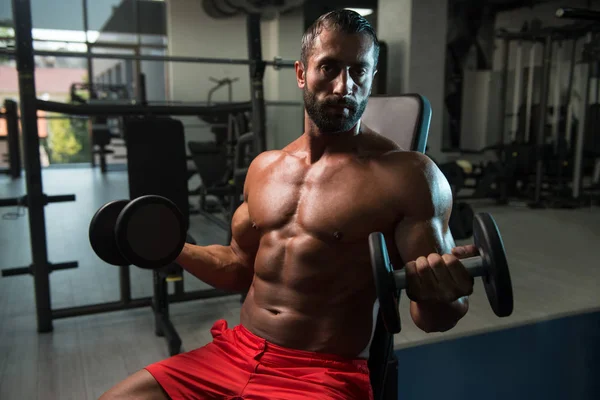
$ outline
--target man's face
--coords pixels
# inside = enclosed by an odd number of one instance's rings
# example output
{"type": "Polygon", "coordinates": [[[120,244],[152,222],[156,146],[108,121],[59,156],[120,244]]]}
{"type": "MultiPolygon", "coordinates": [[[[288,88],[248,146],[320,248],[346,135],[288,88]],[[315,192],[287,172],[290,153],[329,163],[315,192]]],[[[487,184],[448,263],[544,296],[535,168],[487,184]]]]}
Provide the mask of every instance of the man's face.
{"type": "Polygon", "coordinates": [[[365,109],[371,92],[372,81],[376,71],[375,66],[374,46],[371,38],[365,34],[348,34],[326,29],[316,38],[306,64],[296,63],[298,86],[303,89],[305,109],[308,115],[321,132],[325,134],[349,131],[357,124],[365,109]]]}

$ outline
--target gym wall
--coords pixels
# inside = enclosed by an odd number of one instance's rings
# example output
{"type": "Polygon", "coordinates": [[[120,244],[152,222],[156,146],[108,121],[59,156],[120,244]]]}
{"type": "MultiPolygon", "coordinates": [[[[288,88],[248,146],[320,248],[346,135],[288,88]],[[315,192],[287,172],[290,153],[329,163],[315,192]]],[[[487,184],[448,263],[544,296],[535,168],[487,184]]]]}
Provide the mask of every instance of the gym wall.
{"type": "MultiPolygon", "coordinates": [[[[209,17],[202,8],[202,2],[195,0],[178,0],[167,3],[167,26],[169,42],[169,55],[183,55],[203,57],[248,58],[246,27],[245,15],[219,20],[209,17]]],[[[249,67],[244,65],[224,65],[202,64],[170,63],[168,67],[170,98],[177,101],[194,102],[206,102],[209,90],[215,85],[208,78],[240,78],[232,86],[232,101],[246,101],[250,99],[249,86],[249,67]]],[[[269,60],[276,56],[280,56],[285,59],[298,59],[300,52],[300,41],[303,30],[302,12],[299,12],[262,22],[262,43],[263,59],[269,60]]],[[[302,133],[302,109],[300,105],[296,107],[284,106],[267,106],[267,144],[269,148],[281,148],[302,133]]],[[[271,67],[267,67],[264,81],[266,101],[302,101],[302,93],[297,87],[293,69],[284,69],[276,71],[271,67]]],[[[199,119],[189,118],[184,121],[186,128],[186,140],[209,140],[213,137],[208,127],[198,127],[200,123],[199,119]]],[[[228,89],[224,87],[213,93],[213,101],[227,101],[228,89]]]]}
{"type": "Polygon", "coordinates": [[[428,153],[441,163],[446,157],[441,151],[445,103],[444,102],[446,39],[447,35],[447,3],[436,0],[379,0],[377,11],[377,32],[380,39],[388,44],[387,94],[398,95],[405,93],[418,93],[427,97],[431,104],[433,110],[428,141],[428,153]]]}
{"type": "MultiPolygon", "coordinates": [[[[272,21],[270,34],[263,30],[262,36],[263,46],[263,58],[270,59],[278,55],[287,60],[296,60],[300,59],[301,43],[301,38],[304,32],[304,22],[302,10],[295,10],[272,21]],[[268,45],[271,53],[264,52],[268,45]]],[[[302,134],[303,130],[303,123],[304,109],[302,105],[296,106],[267,106],[267,134],[270,148],[282,148],[302,134]]],[[[303,102],[302,90],[298,88],[294,69],[287,68],[276,71],[272,68],[268,68],[265,77],[265,85],[267,100],[272,101],[303,102]]]]}

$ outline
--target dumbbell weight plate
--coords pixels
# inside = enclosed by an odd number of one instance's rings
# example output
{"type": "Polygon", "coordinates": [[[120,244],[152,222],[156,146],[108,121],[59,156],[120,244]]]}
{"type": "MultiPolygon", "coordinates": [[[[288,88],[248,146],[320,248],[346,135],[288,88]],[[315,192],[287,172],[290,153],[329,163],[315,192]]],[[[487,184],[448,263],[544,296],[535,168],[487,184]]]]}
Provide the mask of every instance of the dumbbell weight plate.
{"type": "Polygon", "coordinates": [[[115,228],[117,219],[120,213],[130,201],[127,200],[116,200],[108,203],[101,207],[94,215],[90,223],[89,230],[89,238],[92,248],[99,258],[108,264],[120,266],[130,265],[131,263],[122,256],[117,245],[115,235],[115,228]]]}
{"type": "Polygon", "coordinates": [[[399,333],[401,330],[401,324],[398,305],[399,300],[398,297],[399,292],[395,287],[395,281],[393,275],[393,268],[390,262],[384,236],[381,232],[374,232],[369,235],[369,243],[371,263],[376,291],[379,302],[381,316],[387,331],[391,333],[399,333]]]}
{"type": "Polygon", "coordinates": [[[513,310],[513,295],[512,284],[508,264],[502,239],[497,226],[492,216],[487,213],[478,213],[475,217],[473,229],[474,242],[480,247],[479,251],[487,265],[487,273],[482,277],[486,293],[492,309],[497,316],[504,317],[511,315],[513,310]]]}
{"type": "Polygon", "coordinates": [[[121,212],[117,220],[115,233],[117,246],[125,258],[130,260],[132,264],[145,269],[156,269],[167,265],[174,261],[180,253],[185,243],[187,235],[187,225],[181,211],[168,199],[158,196],[149,195],[140,197],[130,202],[121,212]]]}

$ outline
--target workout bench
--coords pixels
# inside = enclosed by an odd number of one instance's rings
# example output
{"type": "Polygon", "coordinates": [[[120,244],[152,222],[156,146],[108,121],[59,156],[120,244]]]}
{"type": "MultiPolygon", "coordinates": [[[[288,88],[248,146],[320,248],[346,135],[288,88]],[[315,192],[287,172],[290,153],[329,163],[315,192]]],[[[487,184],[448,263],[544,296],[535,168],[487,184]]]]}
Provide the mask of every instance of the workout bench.
{"type": "MultiPolygon", "coordinates": [[[[425,153],[431,117],[431,107],[429,101],[423,96],[416,94],[408,94],[400,96],[372,96],[363,115],[362,121],[368,127],[392,140],[405,150],[414,151],[425,153]]],[[[393,350],[393,335],[387,332],[380,314],[378,311],[374,335],[370,346],[368,363],[375,400],[398,400],[398,363],[393,350]]]]}
{"type": "MultiPolygon", "coordinates": [[[[186,233],[189,227],[189,219],[190,213],[188,195],[187,160],[185,149],[184,125],[178,120],[166,117],[147,116],[124,118],[124,133],[128,157],[128,178],[130,200],[148,195],[162,196],[173,202],[182,213],[185,221],[186,233]]],[[[169,303],[174,302],[229,296],[234,294],[215,289],[204,289],[188,292],[184,291],[183,272],[182,268],[174,262],[153,272],[153,310],[155,318],[155,332],[157,336],[164,336],[171,356],[181,352],[181,340],[169,317],[169,303]],[[168,281],[174,282],[174,294],[168,294],[168,281]]],[[[123,287],[129,288],[129,275],[128,266],[122,266],[122,277],[126,283],[123,287]]],[[[186,243],[196,244],[195,239],[187,233],[186,243]]],[[[126,293],[121,295],[126,301],[130,301],[131,297],[128,288],[126,293]]]]}

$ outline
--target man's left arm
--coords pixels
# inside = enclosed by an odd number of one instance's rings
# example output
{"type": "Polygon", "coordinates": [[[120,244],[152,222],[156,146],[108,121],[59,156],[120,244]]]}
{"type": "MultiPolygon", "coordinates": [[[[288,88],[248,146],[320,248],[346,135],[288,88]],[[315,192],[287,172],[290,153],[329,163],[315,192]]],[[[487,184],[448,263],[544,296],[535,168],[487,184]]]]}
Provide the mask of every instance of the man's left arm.
{"type": "Polygon", "coordinates": [[[476,250],[473,245],[456,247],[449,228],[449,220],[452,207],[452,193],[447,180],[435,164],[426,156],[417,153],[413,153],[408,156],[416,158],[402,168],[402,185],[405,189],[401,197],[402,218],[395,228],[395,243],[406,268],[407,282],[406,293],[410,300],[410,312],[415,325],[426,332],[442,332],[453,328],[468,311],[468,297],[473,291],[473,279],[461,263],[459,259],[475,255],[476,250]]]}

